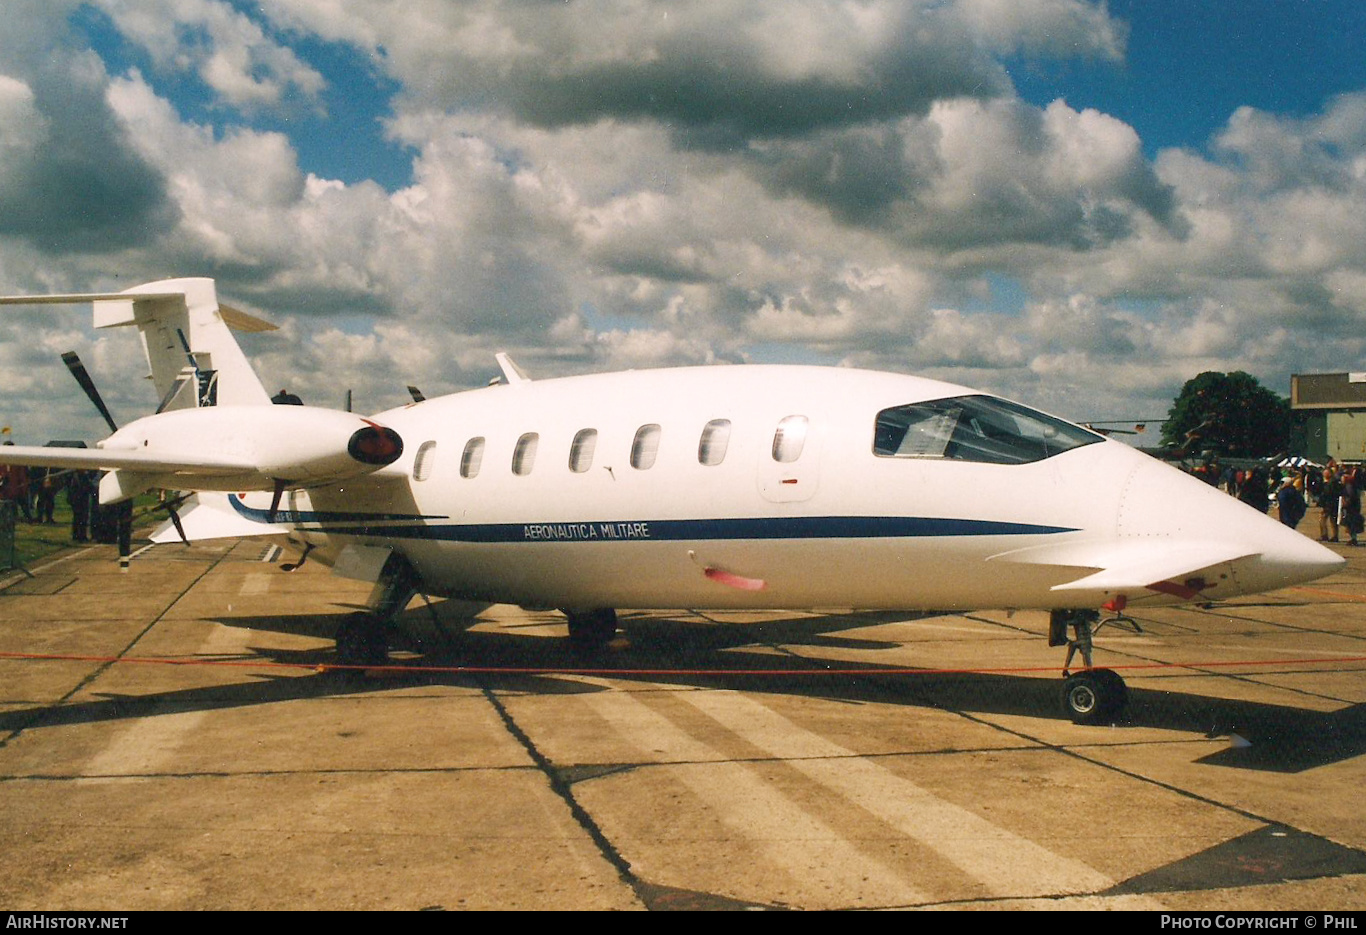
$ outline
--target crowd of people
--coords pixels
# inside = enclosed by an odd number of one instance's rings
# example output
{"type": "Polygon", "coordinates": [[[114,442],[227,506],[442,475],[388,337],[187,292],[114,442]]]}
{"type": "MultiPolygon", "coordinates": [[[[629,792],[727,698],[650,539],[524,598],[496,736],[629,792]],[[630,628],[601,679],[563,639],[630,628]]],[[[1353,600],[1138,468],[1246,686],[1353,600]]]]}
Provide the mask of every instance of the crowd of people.
{"type": "Polygon", "coordinates": [[[1325,466],[1308,463],[1238,469],[1212,462],[1188,469],[1192,474],[1265,513],[1274,505],[1281,522],[1292,528],[1297,528],[1311,508],[1316,510],[1318,519],[1318,540],[1326,542],[1341,542],[1345,533],[1347,545],[1358,546],[1363,527],[1361,491],[1366,475],[1361,465],[1340,463],[1330,458],[1325,466]]]}
{"type": "Polygon", "coordinates": [[[58,494],[64,494],[71,509],[71,535],[74,542],[111,542],[117,538],[116,526],[111,539],[105,527],[110,525],[104,518],[98,503],[98,472],[13,465],[0,465],[0,502],[14,502],[18,516],[29,524],[53,524],[58,494]]]}

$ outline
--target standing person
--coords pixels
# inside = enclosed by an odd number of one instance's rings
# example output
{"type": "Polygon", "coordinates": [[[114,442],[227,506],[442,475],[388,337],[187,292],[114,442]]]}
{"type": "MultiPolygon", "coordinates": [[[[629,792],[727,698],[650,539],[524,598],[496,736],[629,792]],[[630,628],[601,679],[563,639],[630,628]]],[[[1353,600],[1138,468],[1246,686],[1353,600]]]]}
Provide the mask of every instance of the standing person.
{"type": "Polygon", "coordinates": [[[1287,477],[1277,493],[1276,497],[1278,505],[1280,521],[1289,528],[1295,529],[1307,511],[1307,505],[1303,496],[1297,488],[1292,477],[1287,477]]]}
{"type": "Polygon", "coordinates": [[[1333,468],[1328,466],[1324,471],[1317,502],[1320,513],[1320,534],[1319,541],[1339,541],[1339,531],[1337,519],[1341,492],[1341,484],[1333,468]]]}
{"type": "Polygon", "coordinates": [[[96,493],[95,472],[77,470],[72,472],[66,488],[67,497],[72,513],[72,538],[74,542],[86,542],[90,539],[92,512],[96,493]]]}
{"type": "MultiPolygon", "coordinates": [[[[29,469],[21,465],[0,465],[0,500],[14,501],[28,523],[33,523],[33,518],[29,501],[29,469]]],[[[6,439],[2,445],[12,446],[14,441],[6,439]]]]}
{"type": "Polygon", "coordinates": [[[1359,546],[1358,535],[1363,531],[1363,518],[1361,504],[1361,468],[1353,468],[1344,474],[1341,497],[1341,521],[1349,535],[1349,544],[1354,547],[1359,546]]]}
{"type": "Polygon", "coordinates": [[[1269,491],[1267,474],[1262,468],[1257,468],[1250,471],[1242,472],[1242,480],[1238,492],[1238,499],[1262,513],[1267,513],[1269,506],[1269,491]]]}
{"type": "Polygon", "coordinates": [[[60,473],[57,469],[40,467],[32,469],[30,477],[30,485],[34,493],[35,523],[50,524],[55,522],[54,516],[56,495],[61,486],[60,473]]]}

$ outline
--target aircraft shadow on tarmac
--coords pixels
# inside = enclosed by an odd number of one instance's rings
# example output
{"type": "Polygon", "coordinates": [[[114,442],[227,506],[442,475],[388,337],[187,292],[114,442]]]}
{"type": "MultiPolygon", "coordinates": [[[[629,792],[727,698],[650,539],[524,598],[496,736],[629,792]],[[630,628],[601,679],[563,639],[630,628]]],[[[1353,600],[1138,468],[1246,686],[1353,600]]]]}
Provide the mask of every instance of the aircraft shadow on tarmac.
{"type": "MultiPolygon", "coordinates": [[[[821,649],[876,650],[898,644],[831,634],[913,617],[907,613],[803,615],[739,624],[701,622],[695,615],[623,614],[627,643],[594,655],[575,654],[566,640],[505,630],[470,630],[459,621],[441,621],[425,607],[413,607],[402,615],[395,638],[395,666],[410,669],[377,679],[325,667],[336,664],[332,647],[304,650],[256,649],[232,660],[319,667],[319,673],[303,676],[254,671],[244,682],[140,695],[102,695],[94,700],[0,712],[0,733],[194,710],[210,710],[391,689],[399,679],[434,684],[475,683],[491,689],[520,689],[544,694],[604,691],[601,686],[553,676],[555,672],[584,671],[636,680],[930,708],[975,714],[1060,718],[1060,679],[995,673],[904,673],[883,665],[819,657],[821,649]],[[773,651],[774,646],[801,647],[803,654],[773,651]]],[[[1329,712],[1130,686],[1128,707],[1116,726],[1164,729],[1212,738],[1235,735],[1250,742],[1201,758],[1203,764],[1293,773],[1366,754],[1366,703],[1329,712]]],[[[227,618],[220,622],[232,627],[330,638],[341,615],[305,615],[290,617],[227,618]]],[[[555,619],[548,615],[543,623],[527,625],[543,631],[555,619]]]]}

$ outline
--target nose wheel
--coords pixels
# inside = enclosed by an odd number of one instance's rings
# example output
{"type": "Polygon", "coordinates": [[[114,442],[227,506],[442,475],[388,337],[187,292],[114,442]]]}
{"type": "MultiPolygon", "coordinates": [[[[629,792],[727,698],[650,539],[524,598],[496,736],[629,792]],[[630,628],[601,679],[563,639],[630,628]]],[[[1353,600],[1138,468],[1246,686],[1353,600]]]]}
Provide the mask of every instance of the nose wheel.
{"type": "Polygon", "coordinates": [[[1111,669],[1090,669],[1068,676],[1064,679],[1061,697],[1064,712],[1074,723],[1090,725],[1111,723],[1127,704],[1127,687],[1121,677],[1111,669]]]}
{"type": "Polygon", "coordinates": [[[1115,626],[1135,632],[1142,632],[1135,620],[1119,615],[1101,622],[1097,611],[1056,609],[1051,612],[1049,640],[1051,646],[1066,645],[1068,649],[1064,664],[1061,700],[1064,714],[1077,724],[1098,724],[1111,723],[1122,712],[1128,701],[1127,687],[1122,678],[1111,669],[1093,667],[1093,635],[1104,626],[1115,626]],[[1069,669],[1076,654],[1081,656],[1085,669],[1074,674],[1069,669]],[[1071,640],[1066,636],[1069,628],[1074,632],[1071,640]]]}

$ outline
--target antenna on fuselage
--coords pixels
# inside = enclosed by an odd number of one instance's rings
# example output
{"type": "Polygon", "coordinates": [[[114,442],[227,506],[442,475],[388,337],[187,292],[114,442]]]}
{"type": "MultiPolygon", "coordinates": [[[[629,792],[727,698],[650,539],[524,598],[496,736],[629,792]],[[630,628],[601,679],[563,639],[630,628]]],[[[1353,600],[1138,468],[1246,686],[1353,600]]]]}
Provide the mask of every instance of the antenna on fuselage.
{"type": "Polygon", "coordinates": [[[531,381],[531,377],[516,364],[506,352],[496,352],[495,358],[507,383],[513,385],[531,381]]]}

